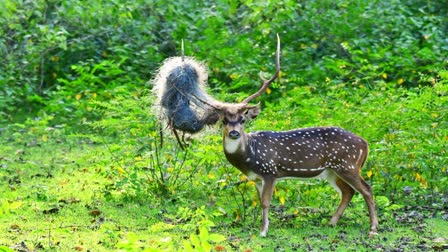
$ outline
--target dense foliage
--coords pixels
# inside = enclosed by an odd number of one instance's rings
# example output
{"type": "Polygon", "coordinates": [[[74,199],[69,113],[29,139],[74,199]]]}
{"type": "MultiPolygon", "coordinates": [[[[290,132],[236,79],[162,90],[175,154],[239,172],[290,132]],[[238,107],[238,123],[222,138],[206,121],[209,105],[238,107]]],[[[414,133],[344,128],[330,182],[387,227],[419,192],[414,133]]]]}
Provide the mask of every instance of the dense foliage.
{"type": "MultiPolygon", "coordinates": [[[[269,75],[274,70],[275,33],[279,34],[282,42],[280,79],[261,97],[263,112],[255,122],[249,124],[249,130],[280,130],[319,125],[336,125],[354,132],[370,142],[370,155],[362,174],[373,187],[380,215],[380,232],[393,232],[395,227],[381,225],[393,219],[399,224],[421,224],[423,217],[412,215],[409,222],[402,220],[403,212],[424,209],[432,217],[448,219],[448,69],[448,29],[447,2],[423,0],[412,1],[386,0],[362,1],[341,0],[297,1],[233,1],[92,0],[87,2],[79,0],[26,1],[4,0],[0,8],[0,175],[7,182],[0,190],[6,192],[7,200],[0,199],[0,220],[9,214],[17,217],[17,209],[25,208],[23,202],[34,202],[23,212],[33,213],[54,204],[59,212],[62,196],[67,208],[78,208],[78,196],[90,211],[100,206],[98,197],[112,204],[148,204],[159,220],[150,219],[153,246],[167,249],[183,240],[182,247],[187,250],[200,247],[207,251],[213,243],[220,243],[226,238],[210,231],[245,233],[248,225],[256,232],[259,214],[255,187],[223,158],[218,126],[187,139],[189,146],[183,151],[169,132],[160,133],[161,126],[153,112],[150,79],[165,58],[179,54],[180,40],[185,41],[185,53],[205,62],[209,68],[210,93],[224,101],[238,101],[259,87],[258,71],[269,75]],[[74,192],[66,192],[60,197],[59,190],[41,184],[59,177],[69,180],[75,171],[90,175],[95,187],[91,195],[73,196],[74,192]],[[191,235],[166,243],[164,239],[175,226],[191,235]],[[45,156],[50,151],[54,158],[45,156]]],[[[280,182],[274,196],[274,216],[291,225],[326,224],[323,216],[331,215],[338,196],[319,181],[303,182],[298,187],[296,182],[280,182]],[[298,206],[310,206],[311,210],[297,211],[298,206]]],[[[123,223],[115,224],[119,227],[109,227],[102,243],[105,248],[136,249],[142,238],[131,233],[114,237],[112,230],[121,229],[123,223]]],[[[355,211],[347,210],[346,216],[362,227],[365,210],[362,201],[355,199],[355,211]]],[[[371,249],[391,250],[395,245],[381,247],[359,240],[360,244],[342,244],[347,247],[361,245],[371,249]]],[[[236,241],[228,238],[230,249],[243,248],[246,240],[236,241]]],[[[321,248],[325,250],[336,249],[340,245],[334,242],[321,248]]],[[[0,237],[0,251],[11,242],[0,237]]],[[[313,242],[307,247],[300,243],[296,249],[312,250],[313,242]]],[[[408,250],[420,250],[417,244],[410,244],[408,250]]],[[[313,237],[325,241],[328,237],[313,237]]]]}
{"type": "MultiPolygon", "coordinates": [[[[340,82],[373,87],[380,81],[406,87],[432,85],[439,79],[438,73],[446,64],[447,39],[445,35],[448,28],[444,1],[314,1],[303,3],[287,0],[279,2],[225,1],[131,1],[90,1],[88,5],[81,1],[72,0],[50,1],[16,1],[6,0],[1,9],[0,50],[2,57],[0,81],[2,100],[0,107],[8,117],[17,112],[48,112],[53,114],[62,111],[74,112],[83,109],[80,113],[89,114],[78,102],[83,98],[97,97],[100,101],[115,96],[117,86],[124,86],[128,89],[143,87],[163,58],[178,54],[180,39],[186,40],[186,53],[207,62],[210,67],[210,82],[215,91],[242,93],[251,90],[258,71],[268,65],[275,43],[274,34],[279,33],[283,42],[283,75],[280,87],[283,93],[295,86],[311,85],[322,91],[340,82]]],[[[68,113],[59,116],[66,118],[68,113]]]]}

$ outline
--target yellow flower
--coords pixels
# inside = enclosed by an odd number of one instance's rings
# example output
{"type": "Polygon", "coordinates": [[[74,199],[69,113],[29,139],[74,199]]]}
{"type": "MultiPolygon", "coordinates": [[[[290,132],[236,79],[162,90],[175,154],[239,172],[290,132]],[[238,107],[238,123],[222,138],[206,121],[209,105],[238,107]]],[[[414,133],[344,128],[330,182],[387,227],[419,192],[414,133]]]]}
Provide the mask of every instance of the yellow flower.
{"type": "Polygon", "coordinates": [[[255,207],[257,206],[258,202],[255,200],[252,201],[252,206],[255,207]]]}

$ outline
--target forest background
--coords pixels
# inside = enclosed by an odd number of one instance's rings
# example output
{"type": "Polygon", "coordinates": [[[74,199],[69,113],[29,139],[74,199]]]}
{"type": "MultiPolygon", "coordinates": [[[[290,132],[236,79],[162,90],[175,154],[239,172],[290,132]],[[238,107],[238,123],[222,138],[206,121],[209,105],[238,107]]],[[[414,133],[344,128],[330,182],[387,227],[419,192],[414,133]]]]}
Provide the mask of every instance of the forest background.
{"type": "Polygon", "coordinates": [[[211,250],[224,251],[357,249],[362,250],[426,250],[447,248],[448,240],[448,163],[447,159],[448,131],[448,2],[424,0],[407,1],[389,0],[244,1],[224,0],[215,1],[101,0],[82,1],[78,0],[25,1],[3,0],[0,8],[0,251],[58,250],[211,250]],[[155,114],[151,80],[164,59],[180,54],[180,40],[185,40],[185,54],[205,62],[209,71],[209,93],[222,101],[237,102],[259,88],[259,71],[268,75],[274,71],[274,57],[277,32],[282,40],[280,78],[258,100],[262,105],[262,114],[249,126],[249,130],[285,130],[302,127],[334,125],[345,128],[367,139],[370,145],[370,155],[361,175],[373,186],[380,219],[380,235],[371,241],[366,238],[368,223],[366,207],[357,195],[336,228],[328,227],[328,220],[338,203],[338,194],[322,181],[286,181],[278,184],[274,195],[270,234],[265,240],[257,236],[260,219],[259,206],[254,185],[227,162],[222,152],[220,127],[216,126],[188,138],[188,148],[182,150],[168,130],[160,135],[161,124],[155,114]]]}

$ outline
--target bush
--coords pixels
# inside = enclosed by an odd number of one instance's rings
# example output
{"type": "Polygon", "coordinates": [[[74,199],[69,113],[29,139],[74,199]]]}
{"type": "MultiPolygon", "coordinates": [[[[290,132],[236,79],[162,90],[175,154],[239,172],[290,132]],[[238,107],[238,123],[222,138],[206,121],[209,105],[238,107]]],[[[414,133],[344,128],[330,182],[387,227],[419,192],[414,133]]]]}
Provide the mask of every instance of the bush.
{"type": "MultiPolygon", "coordinates": [[[[178,54],[180,40],[185,39],[187,53],[207,62],[210,67],[210,82],[218,96],[233,100],[239,97],[224,95],[230,93],[251,93],[256,85],[258,71],[272,72],[274,63],[275,33],[279,33],[282,39],[282,59],[283,71],[280,84],[275,86],[281,92],[274,92],[267,100],[279,99],[295,86],[310,85],[326,92],[330,84],[344,82],[374,86],[383,81],[408,88],[420,85],[433,85],[437,75],[437,69],[445,68],[447,63],[444,52],[448,50],[444,31],[448,28],[442,8],[443,3],[422,1],[403,3],[399,1],[312,1],[304,3],[288,0],[279,2],[227,1],[212,2],[170,1],[105,1],[95,0],[86,5],[83,1],[71,0],[20,2],[7,0],[0,16],[0,51],[6,56],[0,66],[0,108],[8,121],[29,112],[35,113],[41,110],[51,113],[56,109],[63,111],[67,105],[68,111],[60,116],[68,116],[73,109],[73,103],[61,102],[61,95],[68,93],[73,97],[83,92],[101,90],[106,93],[120,84],[143,87],[163,58],[178,54]],[[98,67],[112,68],[94,71],[98,67]],[[115,66],[122,72],[118,77],[115,66]],[[433,77],[422,80],[421,75],[433,77]],[[111,79],[120,83],[110,83],[111,79]]],[[[85,110],[77,113],[91,114],[85,110]]]]}

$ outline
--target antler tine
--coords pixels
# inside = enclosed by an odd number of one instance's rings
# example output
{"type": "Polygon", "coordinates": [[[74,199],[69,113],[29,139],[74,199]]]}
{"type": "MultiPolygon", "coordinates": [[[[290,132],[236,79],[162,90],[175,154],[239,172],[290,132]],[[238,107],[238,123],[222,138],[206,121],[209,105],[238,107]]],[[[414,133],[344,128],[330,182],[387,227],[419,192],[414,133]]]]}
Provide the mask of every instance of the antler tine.
{"type": "Polygon", "coordinates": [[[182,38],[181,43],[181,55],[182,61],[183,63],[185,58],[184,53],[184,42],[182,38]]]}
{"type": "Polygon", "coordinates": [[[253,99],[261,95],[268,87],[278,76],[280,71],[280,38],[278,34],[277,35],[277,41],[276,60],[276,71],[274,75],[268,80],[265,80],[262,76],[261,71],[259,75],[263,83],[262,87],[255,93],[245,99],[241,102],[241,104],[246,105],[253,99]]]}

